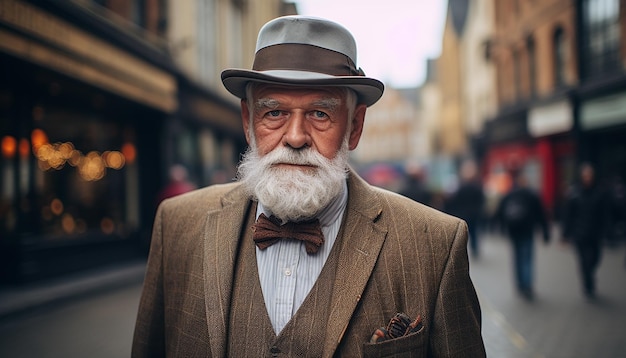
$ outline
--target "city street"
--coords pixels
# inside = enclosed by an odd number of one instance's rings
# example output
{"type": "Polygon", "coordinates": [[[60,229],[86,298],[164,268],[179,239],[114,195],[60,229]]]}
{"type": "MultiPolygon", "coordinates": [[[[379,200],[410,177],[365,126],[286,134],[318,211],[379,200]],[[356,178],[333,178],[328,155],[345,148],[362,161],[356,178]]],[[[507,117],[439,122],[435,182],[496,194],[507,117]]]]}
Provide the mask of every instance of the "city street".
{"type": "MultiPolygon", "coordinates": [[[[554,240],[546,246],[540,239],[535,242],[535,301],[527,301],[517,295],[513,281],[510,243],[505,239],[497,237],[487,237],[483,243],[480,260],[472,260],[470,266],[471,274],[480,297],[483,316],[483,331],[488,357],[527,358],[583,358],[592,357],[613,358],[626,357],[626,340],[623,335],[626,330],[626,281],[625,251],[623,246],[618,248],[605,248],[597,277],[597,299],[593,302],[588,302],[583,295],[578,275],[578,268],[573,248],[554,240]]],[[[559,237],[557,232],[552,237],[559,237]]]]}
{"type": "Polygon", "coordinates": [[[35,357],[46,358],[104,358],[129,357],[134,326],[141,287],[137,284],[125,286],[111,291],[85,296],[32,311],[0,322],[0,357],[13,358],[31,358],[35,357]]]}
{"type": "MultiPolygon", "coordinates": [[[[558,358],[592,357],[613,358],[626,357],[626,319],[626,269],[624,262],[626,252],[623,246],[614,249],[606,248],[598,275],[598,300],[589,303],[581,294],[575,257],[571,248],[554,241],[546,246],[538,240],[536,248],[536,299],[530,302],[518,297],[513,286],[508,241],[500,237],[486,236],[483,241],[481,258],[471,260],[471,273],[480,297],[483,313],[483,333],[489,357],[558,358]]],[[[18,358],[23,357],[62,358],[85,357],[129,357],[134,321],[141,289],[139,284],[130,284],[107,291],[82,296],[20,314],[8,316],[0,322],[0,357],[18,358]]]]}

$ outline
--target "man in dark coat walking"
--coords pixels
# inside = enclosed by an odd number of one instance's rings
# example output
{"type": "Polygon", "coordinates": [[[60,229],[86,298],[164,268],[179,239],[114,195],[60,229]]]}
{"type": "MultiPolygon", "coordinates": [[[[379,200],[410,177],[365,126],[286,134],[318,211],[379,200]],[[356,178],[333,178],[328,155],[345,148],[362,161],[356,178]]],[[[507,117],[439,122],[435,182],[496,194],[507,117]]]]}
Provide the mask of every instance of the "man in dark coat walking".
{"type": "Polygon", "coordinates": [[[445,211],[466,221],[469,232],[469,241],[471,252],[474,258],[478,258],[480,253],[479,246],[479,228],[480,223],[483,218],[485,198],[484,192],[478,174],[478,169],[474,161],[467,161],[461,166],[460,175],[460,184],[458,188],[448,199],[445,206],[445,211]]]}
{"type": "Polygon", "coordinates": [[[550,237],[548,223],[544,208],[538,195],[528,187],[526,179],[519,170],[512,171],[513,187],[501,200],[495,214],[495,221],[505,230],[512,242],[514,258],[514,269],[518,291],[525,299],[532,299],[534,295],[532,286],[533,280],[534,231],[537,226],[541,228],[544,242],[548,244],[550,237]]]}
{"type": "Polygon", "coordinates": [[[595,274],[601,258],[601,246],[602,240],[608,233],[608,201],[606,195],[596,184],[594,167],[587,163],[583,163],[580,168],[580,182],[578,186],[571,189],[567,197],[564,213],[563,230],[563,236],[566,241],[575,245],[582,279],[583,289],[585,296],[592,299],[596,295],[595,274]]]}

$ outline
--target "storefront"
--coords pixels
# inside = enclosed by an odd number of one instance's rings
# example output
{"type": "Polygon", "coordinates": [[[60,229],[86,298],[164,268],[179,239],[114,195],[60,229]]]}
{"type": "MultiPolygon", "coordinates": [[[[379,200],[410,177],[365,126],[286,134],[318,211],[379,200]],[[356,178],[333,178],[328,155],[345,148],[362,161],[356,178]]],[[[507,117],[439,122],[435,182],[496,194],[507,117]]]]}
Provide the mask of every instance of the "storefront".
{"type": "MultiPolygon", "coordinates": [[[[116,33],[96,34],[67,20],[66,16],[20,1],[1,1],[0,6],[0,133],[1,146],[0,169],[0,282],[26,282],[122,260],[141,255],[148,240],[153,216],[155,195],[162,183],[161,170],[163,156],[160,144],[165,124],[178,107],[176,78],[164,64],[164,54],[154,49],[138,54],[118,44],[116,33]],[[150,51],[156,62],[146,59],[150,51]]],[[[139,43],[136,52],[144,51],[139,43]]]]}
{"type": "Polygon", "coordinates": [[[542,164],[542,199],[548,211],[554,214],[554,218],[560,217],[563,201],[569,187],[575,179],[576,147],[574,137],[574,105],[570,97],[562,97],[558,96],[536,104],[529,110],[528,130],[535,142],[536,155],[542,164]]]}
{"type": "Polygon", "coordinates": [[[521,108],[505,114],[501,114],[496,118],[485,123],[485,149],[482,168],[482,174],[486,199],[486,210],[489,215],[493,214],[502,196],[511,189],[511,181],[509,171],[512,166],[518,166],[526,161],[530,152],[527,145],[528,135],[526,127],[526,120],[527,112],[521,108]]]}
{"type": "MultiPolygon", "coordinates": [[[[604,185],[613,185],[618,182],[626,180],[626,90],[622,89],[601,95],[591,96],[580,102],[580,125],[582,141],[581,160],[590,161],[597,166],[598,177],[604,185]]],[[[626,88],[626,79],[623,79],[624,84],[626,88]]]]}
{"type": "Polygon", "coordinates": [[[487,210],[489,214],[493,214],[500,200],[512,187],[511,170],[522,171],[530,187],[540,193],[546,205],[550,205],[552,196],[551,190],[552,184],[551,172],[552,168],[552,160],[549,146],[544,142],[535,140],[531,134],[529,124],[529,116],[533,112],[525,108],[517,108],[500,114],[499,117],[487,123],[486,130],[486,150],[483,162],[483,174],[487,204],[487,210]]]}

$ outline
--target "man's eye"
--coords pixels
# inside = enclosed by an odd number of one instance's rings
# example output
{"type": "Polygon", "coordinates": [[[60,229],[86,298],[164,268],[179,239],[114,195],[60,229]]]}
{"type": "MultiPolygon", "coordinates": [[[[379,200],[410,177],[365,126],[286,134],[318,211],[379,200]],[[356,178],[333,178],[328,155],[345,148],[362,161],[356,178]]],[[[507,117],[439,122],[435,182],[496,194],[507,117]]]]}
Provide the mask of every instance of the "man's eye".
{"type": "Polygon", "coordinates": [[[281,112],[282,111],[276,110],[272,110],[274,111],[270,111],[266,114],[270,117],[276,117],[280,116],[281,112]]]}
{"type": "Polygon", "coordinates": [[[319,111],[315,111],[314,110],[313,115],[316,119],[324,119],[328,118],[328,116],[325,112],[319,111]]]}

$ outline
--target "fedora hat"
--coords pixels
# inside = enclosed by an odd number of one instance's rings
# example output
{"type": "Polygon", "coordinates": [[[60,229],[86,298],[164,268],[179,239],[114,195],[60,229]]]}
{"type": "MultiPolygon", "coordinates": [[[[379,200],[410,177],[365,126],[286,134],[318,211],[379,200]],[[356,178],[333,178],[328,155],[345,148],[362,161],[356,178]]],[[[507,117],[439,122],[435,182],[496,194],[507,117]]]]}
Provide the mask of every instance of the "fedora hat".
{"type": "Polygon", "coordinates": [[[384,89],[383,83],[377,79],[366,77],[363,71],[356,67],[357,59],[356,43],[352,35],[346,28],[332,21],[314,17],[296,15],[279,17],[266,23],[260,30],[257,41],[254,62],[251,70],[243,69],[226,69],[221,74],[222,83],[228,91],[239,98],[245,98],[246,85],[249,81],[275,84],[301,86],[334,86],[351,88],[356,92],[360,103],[370,106],[382,96],[384,89]]]}

